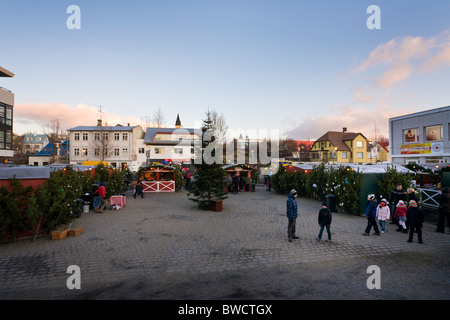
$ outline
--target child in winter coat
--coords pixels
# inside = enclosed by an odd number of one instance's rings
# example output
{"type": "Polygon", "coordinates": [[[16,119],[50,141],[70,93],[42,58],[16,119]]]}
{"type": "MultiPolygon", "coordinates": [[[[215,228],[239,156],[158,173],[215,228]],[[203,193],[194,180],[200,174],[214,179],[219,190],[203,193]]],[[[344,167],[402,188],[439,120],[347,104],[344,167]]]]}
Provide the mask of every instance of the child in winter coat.
{"type": "Polygon", "coordinates": [[[323,201],[322,205],[322,209],[319,211],[318,220],[318,221],[320,228],[319,234],[317,240],[320,241],[321,239],[324,227],[326,227],[326,228],[328,235],[328,240],[324,240],[327,241],[331,241],[331,234],[330,227],[332,219],[332,215],[330,211],[327,207],[327,203],[323,201]]]}
{"type": "Polygon", "coordinates": [[[377,211],[376,216],[379,222],[382,234],[385,233],[386,229],[385,230],[386,221],[389,220],[390,216],[390,211],[387,200],[386,199],[382,199],[380,204],[377,208],[377,211]]]}
{"type": "Polygon", "coordinates": [[[407,233],[406,220],[406,218],[407,208],[405,204],[401,199],[397,205],[396,210],[394,214],[394,218],[398,218],[399,222],[399,226],[397,230],[396,231],[400,232],[407,233]]]}

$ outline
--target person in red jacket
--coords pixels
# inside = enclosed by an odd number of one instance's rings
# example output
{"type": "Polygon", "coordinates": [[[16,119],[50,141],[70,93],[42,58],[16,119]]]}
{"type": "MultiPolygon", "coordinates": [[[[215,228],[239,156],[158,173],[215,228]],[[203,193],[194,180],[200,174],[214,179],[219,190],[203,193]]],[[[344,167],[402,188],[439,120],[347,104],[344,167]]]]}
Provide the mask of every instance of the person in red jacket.
{"type": "Polygon", "coordinates": [[[407,207],[406,206],[404,202],[405,201],[400,200],[397,205],[396,208],[394,215],[394,218],[398,218],[399,224],[398,228],[396,231],[400,232],[407,233],[406,220],[407,207]]]}
{"type": "Polygon", "coordinates": [[[105,208],[106,198],[106,183],[102,183],[98,189],[94,192],[94,196],[97,195],[100,197],[100,202],[101,202],[100,206],[98,210],[99,213],[103,213],[103,209],[105,208]]]}

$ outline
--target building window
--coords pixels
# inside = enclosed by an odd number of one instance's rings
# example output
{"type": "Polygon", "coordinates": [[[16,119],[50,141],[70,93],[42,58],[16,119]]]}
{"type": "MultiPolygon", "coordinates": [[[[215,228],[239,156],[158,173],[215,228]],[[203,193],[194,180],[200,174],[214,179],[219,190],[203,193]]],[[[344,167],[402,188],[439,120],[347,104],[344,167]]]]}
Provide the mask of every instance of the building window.
{"type": "Polygon", "coordinates": [[[124,141],[127,141],[128,139],[128,133],[123,133],[122,137],[124,141]]]}
{"type": "Polygon", "coordinates": [[[108,133],[103,133],[103,140],[106,141],[108,140],[108,133]]]}
{"type": "Polygon", "coordinates": [[[145,148],[139,148],[138,151],[139,154],[144,154],[145,152],[145,148]]]}
{"type": "Polygon", "coordinates": [[[83,133],[82,136],[83,141],[87,141],[88,139],[88,133],[83,133]]]}
{"type": "Polygon", "coordinates": [[[404,142],[407,143],[412,143],[419,142],[419,132],[418,128],[413,128],[415,129],[408,129],[404,130],[404,142]]]}
{"type": "Polygon", "coordinates": [[[100,154],[100,149],[99,148],[95,148],[94,150],[94,154],[95,156],[99,156],[100,154]]]}
{"type": "Polygon", "coordinates": [[[80,151],[79,148],[75,148],[74,151],[74,156],[79,156],[80,155],[80,151]]]}
{"type": "Polygon", "coordinates": [[[94,132],[94,139],[95,141],[99,141],[100,139],[100,135],[97,131],[95,134],[94,132]]]}
{"type": "Polygon", "coordinates": [[[75,133],[74,135],[74,139],[75,141],[79,141],[80,139],[80,134],[79,133],[75,133]]]}
{"type": "Polygon", "coordinates": [[[359,148],[363,148],[363,142],[361,141],[356,141],[356,147],[359,148]]]}
{"type": "Polygon", "coordinates": [[[119,151],[120,153],[119,148],[115,148],[114,151],[114,156],[119,156],[119,151]]]}
{"type": "Polygon", "coordinates": [[[165,148],[155,148],[155,154],[164,154],[165,152],[165,148]]]}
{"type": "Polygon", "coordinates": [[[436,126],[431,126],[425,127],[425,135],[426,141],[435,141],[442,140],[443,138],[443,125],[434,125],[436,126]]]}
{"type": "Polygon", "coordinates": [[[173,153],[179,155],[183,155],[183,148],[173,148],[173,153]]]}
{"type": "Polygon", "coordinates": [[[82,150],[82,154],[83,156],[87,156],[88,154],[88,149],[87,148],[83,148],[82,150]]]}
{"type": "Polygon", "coordinates": [[[114,140],[116,140],[116,141],[120,139],[120,134],[118,133],[114,133],[114,140]]]}
{"type": "Polygon", "coordinates": [[[347,152],[342,152],[342,159],[347,159],[347,152]]]}
{"type": "Polygon", "coordinates": [[[128,148],[123,148],[122,151],[123,155],[128,155],[128,148]]]}
{"type": "Polygon", "coordinates": [[[357,159],[363,159],[364,157],[364,156],[363,152],[357,152],[357,159]]]}

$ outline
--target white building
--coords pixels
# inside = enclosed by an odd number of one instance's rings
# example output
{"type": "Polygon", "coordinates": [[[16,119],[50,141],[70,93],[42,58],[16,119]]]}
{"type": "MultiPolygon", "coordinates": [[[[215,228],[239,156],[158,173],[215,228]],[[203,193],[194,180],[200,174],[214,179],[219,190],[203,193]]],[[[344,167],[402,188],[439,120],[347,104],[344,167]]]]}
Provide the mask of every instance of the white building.
{"type": "Polygon", "coordinates": [[[174,128],[157,128],[153,127],[146,130],[144,142],[146,146],[147,165],[159,163],[191,164],[194,157],[194,143],[201,139],[201,129],[194,129],[182,128],[179,117],[178,116],[174,128]]]}
{"type": "Polygon", "coordinates": [[[435,169],[444,166],[450,165],[450,106],[421,112],[410,114],[389,119],[390,156],[392,163],[397,164],[404,165],[412,162],[435,169]]]}
{"type": "Polygon", "coordinates": [[[137,171],[141,166],[145,164],[146,159],[145,155],[144,132],[140,126],[124,126],[120,125],[114,126],[103,126],[101,120],[98,120],[97,126],[80,126],[69,129],[69,138],[70,144],[69,159],[69,163],[75,165],[80,165],[87,161],[104,161],[109,163],[114,167],[118,169],[123,169],[127,168],[132,171],[137,171]]]}

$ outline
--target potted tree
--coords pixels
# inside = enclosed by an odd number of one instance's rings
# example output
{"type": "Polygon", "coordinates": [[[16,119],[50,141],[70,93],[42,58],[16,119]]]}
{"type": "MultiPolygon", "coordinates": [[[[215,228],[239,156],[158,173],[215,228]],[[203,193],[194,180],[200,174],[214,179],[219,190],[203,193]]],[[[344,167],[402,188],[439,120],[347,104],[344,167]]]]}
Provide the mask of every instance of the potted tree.
{"type": "Polygon", "coordinates": [[[202,139],[202,144],[201,148],[195,148],[196,155],[201,157],[201,163],[195,165],[195,178],[192,191],[188,193],[189,199],[197,203],[200,209],[207,210],[222,211],[223,207],[223,200],[227,198],[224,188],[224,179],[225,173],[220,164],[213,161],[207,161],[215,157],[216,150],[209,145],[208,141],[213,145],[215,140],[213,123],[211,114],[208,110],[206,120],[203,121],[202,132],[203,137],[207,134],[211,139],[202,139]],[[205,153],[205,151],[210,152],[210,154],[205,153]]]}

